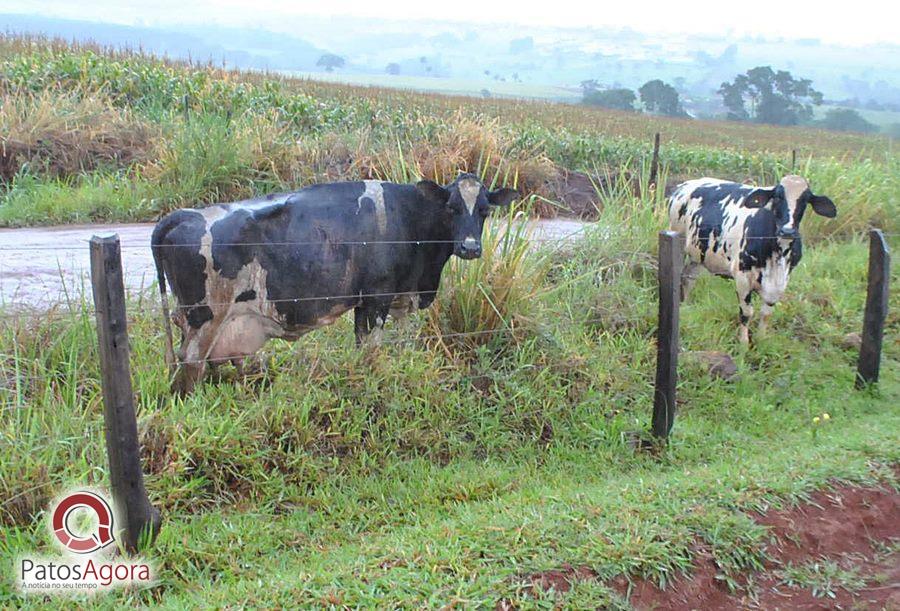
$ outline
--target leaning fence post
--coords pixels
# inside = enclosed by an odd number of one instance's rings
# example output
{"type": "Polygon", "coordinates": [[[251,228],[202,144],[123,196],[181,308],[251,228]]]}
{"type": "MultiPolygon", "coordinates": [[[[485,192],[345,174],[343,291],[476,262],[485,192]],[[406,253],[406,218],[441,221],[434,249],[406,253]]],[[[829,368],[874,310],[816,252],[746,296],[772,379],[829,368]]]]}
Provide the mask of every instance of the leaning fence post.
{"type": "Polygon", "coordinates": [[[659,439],[667,438],[673,426],[676,406],[677,365],[679,347],[679,327],[680,285],[683,263],[683,237],[675,231],[660,231],[659,236],[659,262],[658,267],[659,303],[657,345],[657,366],[655,384],[653,416],[651,429],[654,436],[659,439]]]}
{"type": "Polygon", "coordinates": [[[869,254],[867,297],[855,387],[860,389],[877,382],[879,377],[884,325],[888,309],[890,270],[890,250],[882,232],[872,228],[869,233],[870,239],[869,254]]]}
{"type": "Polygon", "coordinates": [[[98,334],[107,454],[109,463],[111,491],[120,518],[124,523],[124,548],[130,552],[138,551],[143,532],[148,532],[147,544],[152,543],[160,527],[160,513],[150,504],[144,484],[130,371],[130,359],[127,328],[124,285],[119,238],[115,235],[106,237],[93,236],[90,241],[91,278],[98,334]]]}
{"type": "Polygon", "coordinates": [[[656,186],[657,182],[659,161],[660,137],[660,133],[656,131],[654,138],[654,144],[652,158],[651,157],[650,175],[648,183],[649,186],[656,186]]]}

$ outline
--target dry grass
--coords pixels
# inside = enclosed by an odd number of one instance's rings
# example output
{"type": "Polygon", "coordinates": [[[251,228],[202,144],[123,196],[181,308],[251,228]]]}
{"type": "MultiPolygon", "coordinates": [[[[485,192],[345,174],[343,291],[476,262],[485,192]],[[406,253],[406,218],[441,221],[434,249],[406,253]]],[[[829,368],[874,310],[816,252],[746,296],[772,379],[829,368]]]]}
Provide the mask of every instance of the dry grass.
{"type": "Polygon", "coordinates": [[[108,100],[98,94],[64,93],[49,90],[36,94],[24,92],[5,93],[0,108],[0,180],[9,181],[27,164],[32,170],[56,177],[65,177],[103,167],[121,168],[148,159],[152,153],[159,130],[147,122],[137,118],[128,111],[112,107],[108,100]]]}

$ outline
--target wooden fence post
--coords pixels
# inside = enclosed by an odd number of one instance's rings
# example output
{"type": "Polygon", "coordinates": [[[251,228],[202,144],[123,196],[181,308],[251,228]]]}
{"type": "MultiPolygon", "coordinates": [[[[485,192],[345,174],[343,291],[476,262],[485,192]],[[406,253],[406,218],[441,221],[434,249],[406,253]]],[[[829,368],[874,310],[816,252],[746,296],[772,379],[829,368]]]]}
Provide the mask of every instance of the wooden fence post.
{"type": "Polygon", "coordinates": [[[650,170],[650,175],[648,185],[655,187],[657,183],[659,160],[660,138],[660,133],[656,131],[654,138],[654,144],[650,170]]]}
{"type": "Polygon", "coordinates": [[[683,263],[683,236],[674,231],[660,231],[659,236],[659,262],[658,266],[659,302],[657,345],[657,366],[655,383],[654,404],[651,430],[656,439],[666,439],[673,427],[676,408],[677,365],[679,348],[679,326],[680,286],[683,263]]]}
{"type": "Polygon", "coordinates": [[[107,453],[109,462],[111,491],[119,516],[124,522],[124,548],[131,553],[138,552],[142,534],[147,533],[146,544],[152,543],[159,531],[161,519],[158,511],[150,504],[144,484],[130,371],[130,357],[128,340],[124,285],[119,238],[114,235],[106,237],[92,236],[90,245],[91,278],[98,333],[107,453]]]}
{"type": "Polygon", "coordinates": [[[890,263],[890,250],[882,232],[872,228],[869,233],[870,239],[867,296],[855,387],[861,389],[878,381],[879,375],[884,326],[887,314],[889,297],[890,263]]]}
{"type": "Polygon", "coordinates": [[[791,171],[794,172],[796,168],[797,149],[792,149],[791,164],[791,171]]]}

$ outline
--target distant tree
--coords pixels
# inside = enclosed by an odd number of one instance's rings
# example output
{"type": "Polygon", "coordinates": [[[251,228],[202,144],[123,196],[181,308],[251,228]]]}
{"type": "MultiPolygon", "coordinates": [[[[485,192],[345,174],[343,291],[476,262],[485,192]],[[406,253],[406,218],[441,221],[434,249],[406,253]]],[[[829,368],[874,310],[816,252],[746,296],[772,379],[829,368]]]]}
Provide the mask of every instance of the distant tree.
{"type": "Polygon", "coordinates": [[[822,104],[822,94],[813,88],[810,79],[796,79],[787,71],[774,71],[770,66],[752,68],[744,74],[738,75],[733,82],[723,82],[717,93],[721,95],[728,112],[728,118],[734,120],[750,120],[754,122],[781,125],[796,125],[810,120],[813,115],[812,105],[822,104]]]}
{"type": "Polygon", "coordinates": [[[598,90],[601,87],[598,81],[594,79],[589,79],[587,80],[583,80],[580,84],[582,91],[585,95],[590,92],[598,90]]]}
{"type": "Polygon", "coordinates": [[[491,97],[491,93],[488,89],[484,88],[480,90],[480,92],[483,98],[489,98],[491,97]]]}
{"type": "Polygon", "coordinates": [[[893,123],[882,129],[889,137],[900,140],[900,123],[893,123]]]}
{"type": "Polygon", "coordinates": [[[856,110],[845,108],[835,108],[827,110],[825,118],[817,123],[826,129],[837,131],[849,131],[867,133],[871,133],[877,131],[877,126],[868,121],[859,114],[856,110]]]}
{"type": "Polygon", "coordinates": [[[399,75],[401,71],[401,67],[398,63],[392,62],[387,65],[385,69],[385,73],[392,75],[399,75]]]}
{"type": "Polygon", "coordinates": [[[634,105],[636,98],[635,94],[632,90],[624,88],[611,89],[601,90],[597,89],[585,92],[583,96],[583,103],[617,110],[634,111],[634,105]]]}
{"type": "Polygon", "coordinates": [[[509,49],[511,53],[526,53],[532,51],[534,48],[534,39],[530,36],[511,40],[509,44],[509,49]]]}
{"type": "Polygon", "coordinates": [[[428,61],[426,56],[420,56],[419,61],[423,64],[427,63],[427,61],[428,61]]]}
{"type": "Polygon", "coordinates": [[[336,68],[340,68],[344,66],[345,62],[344,58],[335,54],[327,53],[319,58],[316,64],[319,67],[324,67],[327,72],[331,72],[336,68]]]}
{"type": "Polygon", "coordinates": [[[680,103],[679,95],[675,88],[658,79],[654,79],[647,82],[639,88],[640,99],[643,106],[647,112],[669,116],[685,116],[686,114],[680,103]]]}

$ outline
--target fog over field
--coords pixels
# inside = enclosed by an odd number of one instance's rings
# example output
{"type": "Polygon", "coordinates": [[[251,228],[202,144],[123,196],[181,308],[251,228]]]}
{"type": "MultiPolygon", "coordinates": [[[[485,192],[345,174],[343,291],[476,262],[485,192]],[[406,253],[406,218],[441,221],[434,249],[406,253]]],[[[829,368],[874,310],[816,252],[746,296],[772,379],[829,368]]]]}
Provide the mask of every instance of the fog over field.
{"type": "Polygon", "coordinates": [[[651,21],[635,26],[633,14],[612,15],[621,25],[589,25],[571,16],[541,25],[527,14],[503,21],[500,14],[486,21],[468,20],[458,10],[445,18],[403,19],[385,10],[385,16],[323,16],[314,14],[316,9],[270,9],[247,14],[247,9],[233,3],[214,8],[183,11],[96,4],[77,11],[61,3],[45,3],[40,8],[9,2],[0,4],[0,26],[7,31],[41,33],[104,44],[137,46],[154,53],[246,68],[284,71],[350,82],[459,93],[546,98],[568,101],[580,100],[582,82],[592,78],[603,87],[635,87],[657,78],[673,84],[686,99],[687,108],[695,117],[723,114],[715,89],[724,81],[755,66],[767,65],[810,80],[829,102],[846,101],[861,109],[882,110],[900,105],[900,47],[891,40],[891,33],[872,29],[862,34],[850,28],[838,32],[806,23],[792,29],[779,18],[773,18],[772,27],[737,26],[745,21],[718,14],[692,23],[688,18],[671,21],[669,26],[651,21]],[[337,55],[344,63],[329,68],[320,62],[325,54],[337,55]]]}

